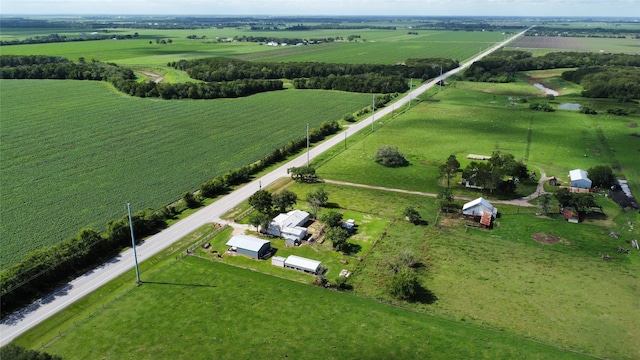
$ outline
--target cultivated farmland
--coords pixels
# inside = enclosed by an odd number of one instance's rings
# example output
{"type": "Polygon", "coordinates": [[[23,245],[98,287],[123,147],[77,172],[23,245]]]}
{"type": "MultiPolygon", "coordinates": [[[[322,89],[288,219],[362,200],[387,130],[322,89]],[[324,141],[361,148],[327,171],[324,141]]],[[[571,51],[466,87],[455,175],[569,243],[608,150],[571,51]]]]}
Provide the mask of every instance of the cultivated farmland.
{"type": "Polygon", "coordinates": [[[520,50],[530,50],[538,53],[541,51],[581,51],[604,52],[635,54],[640,54],[638,47],[638,40],[628,38],[622,39],[600,38],[574,37],[528,36],[524,36],[509,44],[509,48],[516,48],[520,50]]]}
{"type": "Polygon", "coordinates": [[[2,198],[0,235],[3,245],[0,262],[5,267],[35,248],[53,244],[72,236],[85,225],[101,229],[107,220],[119,218],[126,214],[125,204],[130,201],[134,209],[155,208],[176,200],[183,191],[194,190],[204,181],[233,168],[248,164],[291,140],[304,137],[307,122],[313,128],[323,121],[340,119],[343,114],[365,106],[371,101],[369,95],[333,92],[287,90],[244,98],[209,101],[163,101],[128,97],[110,91],[104,83],[73,81],[4,81],[0,83],[2,90],[2,131],[0,138],[3,171],[0,176],[2,198]]]}

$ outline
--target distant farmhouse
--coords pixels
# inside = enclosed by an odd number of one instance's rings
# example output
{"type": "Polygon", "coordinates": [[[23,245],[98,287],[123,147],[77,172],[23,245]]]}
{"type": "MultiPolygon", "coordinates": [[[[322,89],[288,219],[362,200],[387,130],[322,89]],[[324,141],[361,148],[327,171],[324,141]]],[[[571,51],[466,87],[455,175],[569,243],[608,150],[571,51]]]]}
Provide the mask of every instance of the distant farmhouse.
{"type": "Polygon", "coordinates": [[[586,189],[590,189],[592,185],[592,181],[588,177],[588,173],[584,170],[578,169],[574,169],[569,172],[571,183],[571,187],[573,188],[586,189]]]}
{"type": "Polygon", "coordinates": [[[466,218],[480,223],[482,226],[487,228],[491,226],[493,220],[497,217],[498,213],[498,209],[496,208],[484,198],[480,197],[463,205],[463,216],[466,218]]]}
{"type": "Polygon", "coordinates": [[[309,222],[310,214],[304,211],[298,210],[293,210],[286,213],[282,213],[275,217],[267,229],[265,233],[275,236],[284,238],[287,245],[294,245],[306,237],[307,233],[306,228],[302,226],[309,222]]]}
{"type": "Polygon", "coordinates": [[[270,241],[242,235],[235,235],[225,244],[230,247],[229,251],[233,253],[233,252],[253,258],[260,259],[267,257],[271,252],[271,245],[270,241]]]}

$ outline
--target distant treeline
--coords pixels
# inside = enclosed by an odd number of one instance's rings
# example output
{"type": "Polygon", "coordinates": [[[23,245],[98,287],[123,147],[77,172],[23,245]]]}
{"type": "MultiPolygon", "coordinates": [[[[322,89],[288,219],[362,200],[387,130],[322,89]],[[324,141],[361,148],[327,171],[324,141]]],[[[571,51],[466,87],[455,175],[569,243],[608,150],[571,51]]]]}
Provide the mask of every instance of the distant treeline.
{"type": "Polygon", "coordinates": [[[53,34],[45,36],[36,36],[21,40],[13,39],[15,40],[0,41],[0,46],[27,44],[53,43],[62,42],[90,41],[99,40],[110,40],[114,39],[118,40],[133,39],[138,37],[138,32],[133,35],[98,35],[94,34],[86,35],[79,35],[76,37],[69,37],[65,35],[53,34]]]}
{"type": "Polygon", "coordinates": [[[326,29],[337,30],[365,29],[382,30],[395,30],[398,28],[395,26],[385,26],[365,25],[367,24],[359,25],[349,25],[333,23],[324,23],[317,25],[309,25],[299,24],[286,27],[282,30],[297,31],[326,29]]]}
{"type": "Polygon", "coordinates": [[[418,30],[438,30],[461,31],[505,31],[505,29],[513,30],[515,28],[521,28],[525,26],[514,25],[507,28],[505,26],[495,25],[482,21],[476,21],[462,22],[459,20],[431,22],[419,23],[411,26],[411,29],[418,30]]]}
{"type": "MultiPolygon", "coordinates": [[[[77,276],[95,267],[116,255],[125,248],[131,246],[131,239],[128,216],[119,219],[108,221],[103,232],[92,229],[81,229],[76,236],[53,246],[44,247],[29,253],[19,262],[0,272],[0,297],[2,318],[77,276]]],[[[135,238],[139,240],[158,232],[167,227],[167,220],[174,218],[188,206],[184,199],[188,197],[198,205],[204,198],[213,198],[226,193],[234,186],[249,181],[251,176],[301,150],[306,146],[306,137],[290,142],[251,164],[227,172],[201,184],[197,197],[189,192],[183,195],[183,201],[155,210],[150,208],[131,214],[135,238]]],[[[311,130],[309,134],[310,143],[315,143],[341,130],[337,121],[324,122],[317,128],[311,130]]]]}
{"type": "MultiPolygon", "coordinates": [[[[345,40],[341,37],[311,38],[307,39],[301,38],[287,38],[268,36],[249,36],[243,35],[241,36],[235,36],[230,40],[241,42],[250,42],[263,43],[276,42],[280,44],[286,43],[290,45],[301,44],[316,44],[328,42],[333,42],[337,40],[345,40]]],[[[219,41],[226,41],[223,39],[219,39],[219,41]]]]}
{"type": "Polygon", "coordinates": [[[262,92],[280,90],[284,87],[282,81],[274,80],[241,79],[214,83],[181,83],[177,84],[146,82],[137,82],[136,77],[132,70],[120,67],[115,64],[96,61],[74,63],[65,58],[44,56],[22,56],[2,55],[0,59],[0,79],[62,79],[107,81],[114,85],[116,89],[132,96],[143,97],[161,97],[165,99],[183,99],[187,98],[198,99],[233,98],[247,96],[262,92]]]}
{"type": "Polygon", "coordinates": [[[586,97],[591,97],[625,99],[640,99],[640,84],[637,75],[640,70],[640,58],[636,55],[601,53],[573,52],[554,52],[538,57],[533,57],[531,53],[523,51],[510,51],[500,50],[472,64],[462,75],[463,80],[472,81],[506,83],[514,80],[517,71],[542,70],[560,68],[580,68],[566,75],[565,79],[581,84],[586,90],[581,94],[586,97]]]}
{"type": "Polygon", "coordinates": [[[528,36],[549,36],[572,37],[610,38],[626,38],[628,35],[636,37],[640,36],[640,29],[628,28],[605,28],[599,27],[579,28],[572,28],[552,26],[536,26],[536,27],[528,31],[523,35],[528,36]]]}
{"type": "Polygon", "coordinates": [[[210,58],[189,61],[183,60],[168,65],[187,72],[190,77],[204,81],[227,81],[241,79],[293,79],[294,87],[377,93],[405,92],[408,88],[405,79],[412,78],[428,79],[439,75],[441,71],[445,72],[460,66],[456,60],[446,59],[408,59],[404,65],[360,64],[339,64],[312,62],[299,62],[277,63],[252,62],[223,58],[210,58]]]}

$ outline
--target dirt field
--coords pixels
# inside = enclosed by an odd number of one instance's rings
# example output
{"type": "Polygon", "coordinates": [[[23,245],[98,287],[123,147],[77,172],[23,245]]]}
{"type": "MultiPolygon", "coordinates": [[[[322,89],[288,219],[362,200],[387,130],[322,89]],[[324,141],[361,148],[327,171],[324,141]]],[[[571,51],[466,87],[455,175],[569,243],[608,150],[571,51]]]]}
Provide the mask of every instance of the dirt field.
{"type": "Polygon", "coordinates": [[[582,38],[560,37],[536,36],[523,36],[510,44],[509,46],[514,48],[545,49],[582,50],[590,50],[589,46],[582,38]]]}

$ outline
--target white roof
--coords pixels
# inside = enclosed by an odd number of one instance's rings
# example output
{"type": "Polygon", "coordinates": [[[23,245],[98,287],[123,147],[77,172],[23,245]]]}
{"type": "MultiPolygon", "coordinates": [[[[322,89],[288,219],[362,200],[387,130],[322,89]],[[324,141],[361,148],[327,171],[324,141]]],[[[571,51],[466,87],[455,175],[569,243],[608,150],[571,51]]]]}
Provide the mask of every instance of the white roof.
{"type": "Polygon", "coordinates": [[[303,236],[306,235],[306,228],[300,227],[285,227],[281,229],[281,233],[286,234],[297,236],[298,238],[303,236]]]}
{"type": "Polygon", "coordinates": [[[290,266],[295,266],[295,267],[315,272],[317,271],[322,262],[294,255],[291,255],[286,258],[285,265],[290,266]]]}
{"type": "Polygon", "coordinates": [[[569,173],[572,182],[573,181],[585,179],[589,181],[588,174],[585,170],[577,169],[573,169],[575,170],[571,170],[569,173]]]}
{"type": "Polygon", "coordinates": [[[304,224],[307,220],[310,214],[301,210],[293,210],[286,213],[282,213],[274,218],[273,222],[278,223],[282,227],[296,227],[304,224]]]}
{"type": "Polygon", "coordinates": [[[228,246],[233,246],[239,248],[246,249],[252,251],[259,251],[265,243],[270,243],[270,241],[248,236],[240,235],[236,235],[231,238],[226,244],[228,246]]]}
{"type": "Polygon", "coordinates": [[[493,208],[492,204],[482,197],[481,197],[469,202],[468,202],[463,205],[463,210],[473,207],[480,204],[484,206],[489,208],[493,208]]]}
{"type": "Polygon", "coordinates": [[[475,208],[475,207],[479,207],[481,209],[475,214],[480,215],[485,211],[489,212],[494,216],[496,216],[498,211],[492,204],[482,197],[480,197],[463,205],[463,214],[470,214],[467,210],[475,208]]]}

